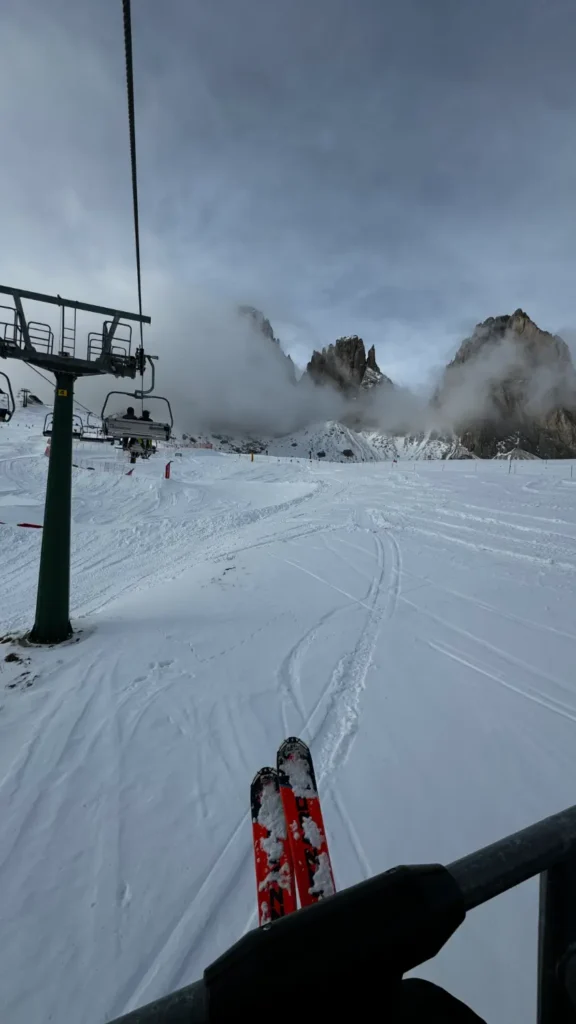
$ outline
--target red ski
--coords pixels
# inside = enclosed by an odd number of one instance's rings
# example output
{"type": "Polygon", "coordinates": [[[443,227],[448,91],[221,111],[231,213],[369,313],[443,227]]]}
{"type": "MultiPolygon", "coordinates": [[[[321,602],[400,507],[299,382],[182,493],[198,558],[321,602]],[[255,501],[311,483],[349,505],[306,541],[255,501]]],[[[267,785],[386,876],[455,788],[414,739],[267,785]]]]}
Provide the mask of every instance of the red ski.
{"type": "Polygon", "coordinates": [[[294,911],[296,907],[296,896],[291,855],[279,786],[278,774],[275,768],[265,767],[256,774],[251,785],[251,805],[257,891],[259,925],[263,925],[294,911]]]}
{"type": "Polygon", "coordinates": [[[308,906],[334,893],[335,886],[312,759],[310,751],[306,744],[298,738],[292,737],[284,741],[278,750],[277,763],[281,796],[290,844],[294,869],[301,907],[308,906]]]}

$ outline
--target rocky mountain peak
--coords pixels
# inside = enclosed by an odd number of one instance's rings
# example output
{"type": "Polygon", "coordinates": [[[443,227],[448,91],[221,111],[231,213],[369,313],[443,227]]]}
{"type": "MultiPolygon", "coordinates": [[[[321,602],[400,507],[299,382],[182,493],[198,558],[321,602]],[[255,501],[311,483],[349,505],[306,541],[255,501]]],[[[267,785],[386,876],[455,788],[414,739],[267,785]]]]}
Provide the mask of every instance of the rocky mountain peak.
{"type": "Polygon", "coordinates": [[[572,363],[568,346],[561,338],[539,328],[522,309],[517,309],[513,314],[490,317],[477,325],[471,337],[464,340],[450,366],[461,364],[475,358],[485,352],[490,348],[494,349],[505,340],[516,345],[518,367],[510,366],[510,373],[522,366],[556,365],[559,369],[572,368],[572,363]]]}
{"type": "Polygon", "coordinates": [[[262,335],[268,342],[272,342],[275,347],[282,370],[287,376],[291,383],[296,383],[296,373],[294,364],[290,356],[283,351],[280,341],[275,335],[270,321],[261,311],[254,307],[247,305],[239,305],[238,310],[240,315],[249,319],[258,334],[262,335]]]}
{"type": "Polygon", "coordinates": [[[375,347],[373,344],[368,351],[366,359],[366,367],[371,370],[377,373],[381,372],[376,362],[375,347]]]}
{"type": "Polygon", "coordinates": [[[366,352],[363,339],[356,335],[338,338],[335,343],[323,348],[320,352],[314,351],[307,367],[307,372],[316,384],[330,384],[341,390],[351,390],[361,386],[370,387],[380,383],[391,382],[380,370],[377,364],[374,345],[366,352]]]}
{"type": "Polygon", "coordinates": [[[523,310],[517,309],[513,314],[489,318],[477,325],[472,335],[463,341],[455,357],[447,366],[443,380],[434,398],[434,406],[447,414],[466,447],[481,457],[493,457],[517,444],[528,453],[542,457],[573,457],[576,453],[576,375],[568,347],[561,338],[539,328],[523,310]]]}
{"type": "Polygon", "coordinates": [[[241,315],[250,319],[261,334],[269,340],[279,344],[279,340],[275,336],[271,323],[260,310],[248,305],[239,305],[238,310],[241,315]]]}

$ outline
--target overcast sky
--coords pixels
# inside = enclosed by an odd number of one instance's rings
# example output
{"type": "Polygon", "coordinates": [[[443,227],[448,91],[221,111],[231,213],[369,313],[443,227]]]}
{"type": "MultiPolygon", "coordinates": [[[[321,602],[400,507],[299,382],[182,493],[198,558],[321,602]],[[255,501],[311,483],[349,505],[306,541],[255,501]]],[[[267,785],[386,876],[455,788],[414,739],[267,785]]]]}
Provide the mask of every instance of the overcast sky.
{"type": "MultiPolygon", "coordinates": [[[[478,320],[522,307],[543,327],[556,332],[575,327],[576,282],[576,4],[570,0],[161,0],[132,0],[145,309],[153,315],[150,349],[167,352],[169,339],[154,334],[154,322],[166,324],[172,303],[179,310],[172,330],[193,332],[196,298],[251,303],[263,309],[297,363],[341,334],[358,333],[376,347],[380,367],[400,383],[422,383],[478,320]]],[[[0,113],[2,128],[0,171],[0,282],[100,303],[137,308],[120,0],[0,0],[0,113]]]]}

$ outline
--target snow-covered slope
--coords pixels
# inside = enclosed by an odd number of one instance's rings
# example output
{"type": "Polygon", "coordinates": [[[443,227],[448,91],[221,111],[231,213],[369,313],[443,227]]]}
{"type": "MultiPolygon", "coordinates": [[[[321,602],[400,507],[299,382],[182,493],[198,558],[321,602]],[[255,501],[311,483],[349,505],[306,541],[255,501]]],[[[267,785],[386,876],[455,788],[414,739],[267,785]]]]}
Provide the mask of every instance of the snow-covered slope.
{"type": "MultiPolygon", "coordinates": [[[[254,770],[270,761],[281,738],[296,732],[312,745],[338,886],[343,887],[398,863],[447,862],[574,802],[576,695],[576,488],[569,463],[429,461],[341,464],[324,460],[232,455],[192,449],[170,450],[172,479],[164,480],[164,451],[127,475],[125,456],[105,446],[75,445],[72,575],[74,642],[49,650],[19,646],[16,637],[32,623],[41,534],[15,524],[41,521],[47,463],[39,425],[18,416],[0,434],[0,611],[5,642],[0,668],[0,1007],[8,1024],[74,1021],[97,1024],[198,978],[203,968],[256,921],[248,789],[254,770]]],[[[416,972],[444,984],[493,1024],[534,1020],[537,890],[535,881],[475,911],[440,956],[416,972]]],[[[327,431],[335,449],[350,439],[327,431]]]]}
{"type": "Polygon", "coordinates": [[[507,451],[499,453],[493,457],[497,460],[510,460],[514,459],[523,460],[539,460],[538,456],[525,451],[517,446],[507,451]]]}
{"type": "Polygon", "coordinates": [[[217,450],[238,453],[266,453],[270,455],[318,459],[336,462],[360,461],[364,462],[413,459],[470,459],[474,457],[454,439],[439,438],[429,433],[409,436],[397,436],[387,435],[374,430],[356,431],[338,422],[329,422],[310,426],[285,437],[252,439],[224,434],[194,434],[191,444],[208,442],[217,450]]]}
{"type": "Polygon", "coordinates": [[[470,460],[475,457],[460,444],[456,438],[439,437],[428,432],[414,435],[396,436],[392,437],[376,432],[365,432],[362,434],[373,450],[385,459],[391,458],[399,460],[442,459],[470,460]]]}

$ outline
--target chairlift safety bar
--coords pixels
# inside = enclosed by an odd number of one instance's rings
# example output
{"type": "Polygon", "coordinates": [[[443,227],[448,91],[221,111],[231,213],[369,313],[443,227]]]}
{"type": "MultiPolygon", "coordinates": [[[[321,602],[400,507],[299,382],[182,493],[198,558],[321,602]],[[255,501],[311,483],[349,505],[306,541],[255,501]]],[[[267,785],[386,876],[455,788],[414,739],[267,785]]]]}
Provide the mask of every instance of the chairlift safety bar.
{"type": "Polygon", "coordinates": [[[344,997],[348,983],[362,994],[373,975],[382,1016],[386,1017],[386,989],[392,992],[403,975],[437,954],[464,919],[466,912],[531,878],[541,874],[538,975],[538,1024],[573,1024],[576,1019],[576,805],[447,865],[399,867],[342,891],[318,903],[247,933],[205,971],[203,979],[115,1020],[111,1024],[218,1024],[256,1012],[259,1006],[275,1006],[279,991],[286,1006],[293,1007],[302,996],[302,985],[309,966],[310,947],[315,950],[315,985],[331,991],[337,978],[339,993],[344,997]]]}
{"type": "Polygon", "coordinates": [[[134,438],[141,439],[170,440],[171,424],[152,421],[118,417],[119,418],[108,417],[105,422],[104,433],[111,438],[116,439],[134,438]]]}

